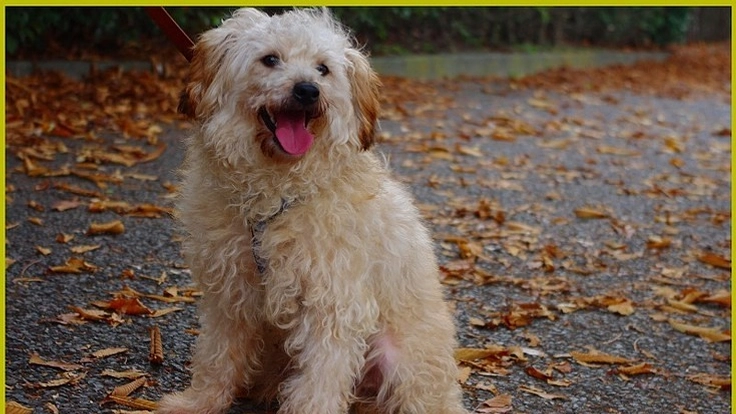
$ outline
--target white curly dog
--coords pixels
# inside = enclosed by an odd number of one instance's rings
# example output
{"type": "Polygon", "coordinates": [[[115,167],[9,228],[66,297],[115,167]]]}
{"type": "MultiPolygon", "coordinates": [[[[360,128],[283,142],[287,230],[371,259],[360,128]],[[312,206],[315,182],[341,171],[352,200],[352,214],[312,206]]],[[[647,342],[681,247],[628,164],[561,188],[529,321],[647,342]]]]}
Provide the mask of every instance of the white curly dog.
{"type": "Polygon", "coordinates": [[[195,45],[191,70],[179,109],[196,120],[196,131],[188,140],[177,215],[188,234],[183,251],[194,278],[204,293],[200,304],[201,328],[192,362],[193,380],[188,390],[163,397],[157,413],[224,413],[238,396],[277,402],[279,414],[396,413],[429,414],[464,414],[453,353],[455,328],[440,286],[433,245],[409,194],[391,177],[378,157],[369,150],[374,142],[379,108],[379,81],[365,57],[326,9],[295,10],[271,17],[254,9],[239,9],[219,27],[205,32],[195,45]]]}

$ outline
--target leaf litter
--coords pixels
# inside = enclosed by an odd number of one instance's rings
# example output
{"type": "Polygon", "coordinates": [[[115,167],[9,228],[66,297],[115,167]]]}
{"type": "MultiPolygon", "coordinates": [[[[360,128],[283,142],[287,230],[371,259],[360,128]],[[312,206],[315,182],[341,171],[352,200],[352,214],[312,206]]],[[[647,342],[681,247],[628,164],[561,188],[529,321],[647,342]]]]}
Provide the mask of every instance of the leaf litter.
{"type": "MultiPolygon", "coordinates": [[[[459,331],[473,333],[456,352],[464,386],[480,403],[476,412],[513,412],[515,401],[531,396],[552,401],[570,399],[569,391],[582,384],[576,375],[581,369],[606,370],[624,382],[644,375],[678,376],[712,390],[730,390],[730,376],[725,374],[730,355],[703,362],[702,372],[672,372],[673,367],[633,346],[628,352],[579,351],[584,344],[552,343],[542,326],[565,323],[572,317],[603,314],[623,319],[646,316],[655,323],[650,332],[668,332],[701,341],[703,348],[731,340],[729,331],[719,326],[730,319],[731,294],[726,271],[730,271],[730,239],[723,230],[730,222],[730,210],[705,201],[729,196],[730,181],[707,174],[729,174],[730,126],[692,124],[684,135],[675,134],[672,118],[652,108],[633,106],[615,92],[623,90],[687,100],[710,93],[725,100],[730,93],[730,52],[716,46],[697,45],[677,48],[666,62],[588,70],[560,69],[506,81],[507,91],[488,90],[488,94],[528,92],[530,97],[512,108],[481,107],[461,100],[462,88],[447,80],[425,81],[385,77],[381,118],[398,126],[400,134],[387,127],[379,137],[387,149],[406,153],[400,172],[405,180],[433,194],[420,205],[438,240],[443,281],[460,307],[472,315],[459,331]],[[566,187],[587,183],[604,180],[606,188],[623,197],[644,197],[655,202],[650,223],[591,199],[569,200],[566,187]],[[603,164],[642,172],[651,150],[668,158],[672,171],[652,173],[638,181],[600,175],[603,164]],[[649,264],[649,271],[618,290],[596,289],[601,276],[615,277],[630,262],[649,264]],[[614,125],[599,118],[570,114],[569,108],[604,104],[620,106],[622,115],[614,125]],[[586,239],[583,233],[550,239],[550,229],[607,229],[606,241],[586,239]],[[501,302],[480,302],[468,292],[497,287],[517,293],[501,302]],[[529,142],[549,153],[549,159],[540,161],[506,149],[529,142]],[[710,227],[720,238],[707,243],[690,236],[690,226],[710,227]],[[488,344],[498,331],[518,332],[520,343],[488,344]],[[510,389],[491,379],[519,377],[532,382],[510,389]],[[706,129],[712,148],[699,148],[691,137],[706,129]],[[530,178],[553,185],[540,192],[526,187],[530,178]],[[565,153],[582,159],[582,164],[572,165],[562,160],[565,153]],[[677,199],[700,203],[697,208],[681,208],[677,199]],[[445,116],[448,110],[463,112],[460,122],[445,116]],[[663,83],[662,71],[680,83],[663,83]],[[478,188],[472,197],[460,189],[478,188]]],[[[118,238],[129,232],[135,218],[167,219],[173,211],[167,205],[116,198],[115,188],[159,181],[159,176],[136,171],[141,164],[159,161],[168,148],[160,138],[163,124],[182,128],[188,125],[175,112],[184,66],[168,69],[170,76],[112,70],[99,72],[82,82],[53,73],[22,78],[6,77],[6,141],[8,154],[19,161],[18,167],[8,172],[10,182],[17,173],[35,179],[36,191],[56,191],[59,197],[53,203],[26,202],[26,220],[5,228],[12,244],[13,230],[25,225],[48,226],[48,218],[84,210],[91,215],[105,215],[105,219],[87,221],[88,228],[59,228],[55,239],[39,245],[37,252],[58,260],[47,265],[47,273],[63,277],[100,274],[109,264],[94,261],[107,244],[95,238],[118,238]],[[61,261],[52,243],[67,244],[73,256],[61,261]],[[110,143],[106,133],[122,137],[110,143]]],[[[145,292],[126,287],[110,292],[114,297],[81,304],[71,297],[70,312],[47,318],[69,327],[87,323],[105,323],[112,327],[166,316],[182,307],[165,307],[168,302],[190,307],[201,293],[185,287],[155,285],[145,292]]],[[[146,371],[104,369],[100,375],[132,381],[117,386],[99,401],[144,411],[156,408],[152,401],[131,395],[150,385],[146,371]]],[[[63,387],[84,381],[91,364],[103,365],[121,354],[135,357],[116,344],[100,344],[95,362],[80,364],[48,361],[36,355],[31,363],[60,369],[73,367],[66,376],[35,384],[39,387],[63,387]]],[[[158,326],[136,340],[148,343],[150,363],[166,365],[158,326]]],[[[129,271],[128,278],[166,284],[166,279],[142,275],[129,271]]],[[[160,185],[164,201],[176,188],[164,181],[160,185]]],[[[487,89],[491,81],[467,79],[468,83],[487,89]]],[[[6,203],[13,204],[14,187],[6,185],[6,203]]],[[[25,258],[9,257],[6,266],[25,258]]]]}

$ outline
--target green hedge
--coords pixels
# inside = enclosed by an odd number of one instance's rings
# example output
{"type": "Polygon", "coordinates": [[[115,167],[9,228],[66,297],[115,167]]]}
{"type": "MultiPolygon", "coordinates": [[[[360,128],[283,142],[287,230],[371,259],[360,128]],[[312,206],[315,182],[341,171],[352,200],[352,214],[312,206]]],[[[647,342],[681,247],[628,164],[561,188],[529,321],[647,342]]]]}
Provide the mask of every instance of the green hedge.
{"type": "MultiPolygon", "coordinates": [[[[333,12],[353,30],[357,38],[376,54],[415,52],[427,53],[475,49],[501,49],[523,45],[541,46],[565,44],[587,44],[607,46],[660,45],[683,41],[687,35],[692,8],[682,7],[484,7],[336,7],[333,12]]],[[[108,51],[133,42],[143,43],[162,36],[140,7],[6,7],[6,52],[9,57],[42,54],[52,45],[108,51]]],[[[169,7],[169,12],[187,32],[192,35],[217,25],[233,8],[169,7]]],[[[277,12],[283,8],[266,8],[268,12],[277,12]]]]}

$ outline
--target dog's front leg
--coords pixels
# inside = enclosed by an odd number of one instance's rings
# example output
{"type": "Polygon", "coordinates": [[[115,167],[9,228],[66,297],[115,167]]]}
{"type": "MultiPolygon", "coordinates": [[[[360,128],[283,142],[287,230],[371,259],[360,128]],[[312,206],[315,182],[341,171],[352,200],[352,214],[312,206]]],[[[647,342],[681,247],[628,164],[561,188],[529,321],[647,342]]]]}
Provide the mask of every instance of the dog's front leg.
{"type": "Polygon", "coordinates": [[[236,321],[222,311],[221,304],[216,303],[217,297],[204,297],[201,306],[201,333],[197,339],[192,364],[193,377],[191,386],[183,392],[167,395],[159,403],[157,414],[219,414],[225,412],[241,389],[248,387],[254,370],[258,368],[261,348],[260,334],[256,322],[242,319],[236,321]]]}
{"type": "Polygon", "coordinates": [[[356,335],[355,328],[359,323],[354,324],[348,317],[351,313],[344,308],[330,306],[326,307],[322,304],[305,308],[290,331],[285,346],[293,355],[295,373],[283,383],[280,392],[280,407],[279,414],[300,414],[309,413],[332,414],[343,414],[347,412],[355,380],[364,362],[364,356],[367,346],[365,341],[360,335],[356,335]]]}

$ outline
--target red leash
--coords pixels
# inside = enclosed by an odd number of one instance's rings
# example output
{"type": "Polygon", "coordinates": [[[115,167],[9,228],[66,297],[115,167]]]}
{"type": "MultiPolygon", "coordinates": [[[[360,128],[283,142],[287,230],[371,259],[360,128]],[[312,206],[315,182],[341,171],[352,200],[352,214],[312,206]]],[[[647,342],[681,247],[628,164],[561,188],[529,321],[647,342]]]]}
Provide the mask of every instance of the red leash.
{"type": "Polygon", "coordinates": [[[193,55],[193,49],[194,43],[184,31],[179,26],[165,9],[164,7],[144,7],[144,9],[149,16],[166,35],[176,46],[177,48],[188,61],[191,62],[193,55]]]}

